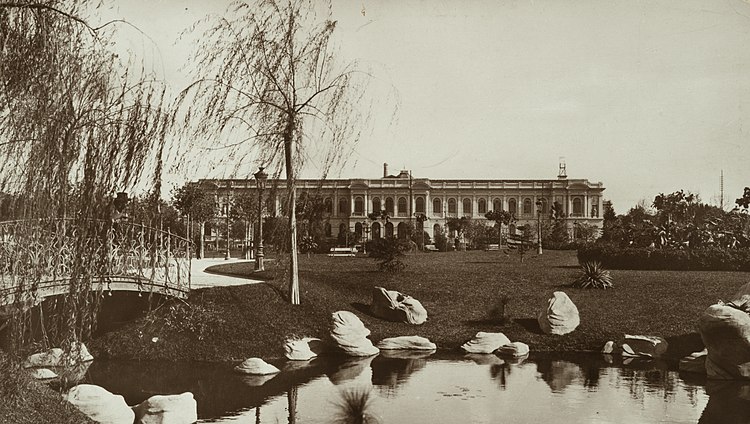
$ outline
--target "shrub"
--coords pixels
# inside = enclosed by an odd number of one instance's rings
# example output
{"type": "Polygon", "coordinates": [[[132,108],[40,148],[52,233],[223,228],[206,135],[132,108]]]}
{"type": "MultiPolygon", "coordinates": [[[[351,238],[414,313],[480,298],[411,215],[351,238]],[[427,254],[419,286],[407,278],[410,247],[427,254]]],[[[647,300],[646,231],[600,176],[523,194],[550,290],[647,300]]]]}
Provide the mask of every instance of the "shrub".
{"type": "Polygon", "coordinates": [[[406,240],[401,240],[391,237],[386,238],[381,238],[374,240],[367,245],[368,253],[370,257],[380,261],[378,265],[379,270],[389,272],[401,272],[406,266],[401,260],[405,252],[410,249],[410,242],[406,240]]]}
{"type": "Polygon", "coordinates": [[[609,271],[605,270],[601,263],[597,261],[588,261],[581,264],[582,273],[580,277],[574,281],[573,286],[581,288],[596,288],[605,289],[613,287],[613,282],[609,271]]]}
{"type": "Polygon", "coordinates": [[[735,271],[750,271],[750,249],[735,249],[711,247],[694,249],[661,249],[637,247],[631,247],[621,248],[611,244],[602,243],[583,247],[578,249],[578,258],[581,263],[588,261],[599,261],[608,268],[621,269],[668,270],[712,270],[735,271]]]}

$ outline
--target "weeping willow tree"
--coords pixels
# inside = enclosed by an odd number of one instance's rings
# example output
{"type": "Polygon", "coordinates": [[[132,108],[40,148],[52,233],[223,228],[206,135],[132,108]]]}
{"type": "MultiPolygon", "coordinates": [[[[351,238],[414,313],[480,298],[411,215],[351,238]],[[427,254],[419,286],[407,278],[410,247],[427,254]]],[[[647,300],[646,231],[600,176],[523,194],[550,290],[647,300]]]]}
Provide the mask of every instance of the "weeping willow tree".
{"type": "Polygon", "coordinates": [[[308,0],[258,0],[252,3],[234,2],[223,17],[209,18],[197,24],[196,28],[207,26],[197,46],[194,56],[194,82],[181,93],[179,114],[184,120],[184,126],[195,139],[223,139],[224,156],[237,166],[250,157],[267,168],[285,171],[287,194],[285,213],[288,217],[289,245],[288,293],[291,304],[300,303],[297,255],[296,194],[297,177],[306,159],[313,158],[324,178],[332,167],[342,164],[359,138],[366,118],[362,105],[369,76],[357,70],[357,63],[340,64],[331,40],[337,23],[332,20],[330,3],[308,0]]]}
{"type": "Polygon", "coordinates": [[[19,305],[11,319],[14,347],[23,349],[30,340],[29,327],[42,326],[42,344],[68,348],[88,337],[93,328],[100,297],[89,294],[102,256],[98,250],[107,226],[93,224],[97,219],[108,218],[114,192],[149,187],[158,195],[165,136],[170,122],[163,103],[164,90],[162,85],[149,80],[144,72],[113,52],[113,38],[117,25],[92,26],[89,21],[97,18],[86,15],[97,6],[83,0],[44,0],[0,2],[0,164],[0,192],[3,200],[15,204],[5,208],[13,219],[36,223],[23,229],[27,233],[20,249],[25,249],[30,257],[42,256],[40,260],[28,262],[32,269],[14,276],[22,289],[33,289],[44,273],[55,247],[72,249],[67,294],[56,300],[44,323],[32,324],[28,305],[19,305]]]}

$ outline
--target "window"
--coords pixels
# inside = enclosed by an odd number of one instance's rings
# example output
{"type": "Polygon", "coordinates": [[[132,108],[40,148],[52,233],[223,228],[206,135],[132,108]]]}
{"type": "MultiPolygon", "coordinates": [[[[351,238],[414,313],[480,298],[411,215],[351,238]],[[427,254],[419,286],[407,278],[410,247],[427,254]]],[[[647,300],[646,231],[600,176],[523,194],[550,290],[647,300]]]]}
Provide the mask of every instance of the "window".
{"type": "Polygon", "coordinates": [[[348,199],[344,198],[343,198],[339,200],[338,211],[339,214],[348,214],[348,199]]]}
{"type": "Polygon", "coordinates": [[[471,216],[472,214],[472,203],[471,199],[467,198],[464,198],[462,204],[462,209],[463,215],[467,216],[471,216]]]}
{"type": "Polygon", "coordinates": [[[448,213],[451,214],[456,214],[457,212],[457,206],[456,199],[452,198],[449,198],[448,201],[448,213]]]}
{"type": "Polygon", "coordinates": [[[381,237],[381,227],[380,223],[376,222],[374,222],[371,227],[371,230],[373,239],[377,239],[381,237]]]}
{"type": "Polygon", "coordinates": [[[415,212],[418,213],[425,213],[425,199],[422,197],[417,197],[415,201],[415,212]]]}
{"type": "Polygon", "coordinates": [[[440,225],[441,224],[434,224],[433,227],[433,235],[443,234],[442,233],[442,229],[440,225]]]}
{"type": "Polygon", "coordinates": [[[358,222],[355,225],[355,230],[354,230],[357,237],[358,238],[360,238],[362,236],[363,232],[363,228],[362,223],[358,222]]]}
{"type": "Polygon", "coordinates": [[[525,198],[523,202],[523,214],[527,215],[531,215],[533,212],[532,206],[532,202],[530,198],[525,198]]]}
{"type": "Polygon", "coordinates": [[[346,224],[342,223],[340,223],[339,228],[339,236],[343,235],[347,232],[347,228],[346,224]]]}
{"type": "Polygon", "coordinates": [[[581,216],[583,213],[583,204],[582,199],[577,197],[573,199],[573,215],[576,216],[581,216]]]}
{"type": "Polygon", "coordinates": [[[407,201],[405,197],[400,197],[398,200],[398,215],[401,216],[406,216],[408,212],[407,205],[407,201]]]}
{"type": "Polygon", "coordinates": [[[394,212],[394,202],[392,198],[388,197],[385,202],[385,209],[387,214],[393,216],[394,212]]]}
{"type": "Polygon", "coordinates": [[[333,212],[332,199],[329,197],[324,200],[324,209],[326,213],[330,214],[333,212]]]}
{"type": "Polygon", "coordinates": [[[388,221],[385,225],[385,233],[386,237],[393,237],[394,228],[393,223],[389,222],[388,221]]]}
{"type": "Polygon", "coordinates": [[[354,203],[354,215],[363,216],[364,214],[364,202],[362,197],[356,197],[354,203]]]}
{"type": "Polygon", "coordinates": [[[499,211],[503,210],[502,203],[502,201],[503,200],[495,198],[493,202],[493,210],[495,211],[499,211]]]}
{"type": "Polygon", "coordinates": [[[599,203],[598,196],[592,196],[591,199],[591,217],[598,218],[599,216],[599,206],[598,208],[599,203]]]}
{"type": "Polygon", "coordinates": [[[436,215],[442,215],[443,211],[441,199],[436,197],[433,201],[433,214],[436,215]]]}
{"type": "Polygon", "coordinates": [[[478,202],[478,213],[481,215],[483,215],[487,213],[487,203],[485,199],[479,199],[478,202]]]}
{"type": "Polygon", "coordinates": [[[397,237],[400,239],[406,239],[408,235],[407,224],[403,222],[402,222],[398,224],[397,229],[397,237]]]}
{"type": "Polygon", "coordinates": [[[372,211],[376,213],[380,213],[381,209],[381,202],[379,198],[377,197],[376,197],[372,199],[372,211]]]}
{"type": "Polygon", "coordinates": [[[516,199],[512,198],[508,200],[508,210],[510,214],[514,216],[517,215],[517,203],[516,199]]]}

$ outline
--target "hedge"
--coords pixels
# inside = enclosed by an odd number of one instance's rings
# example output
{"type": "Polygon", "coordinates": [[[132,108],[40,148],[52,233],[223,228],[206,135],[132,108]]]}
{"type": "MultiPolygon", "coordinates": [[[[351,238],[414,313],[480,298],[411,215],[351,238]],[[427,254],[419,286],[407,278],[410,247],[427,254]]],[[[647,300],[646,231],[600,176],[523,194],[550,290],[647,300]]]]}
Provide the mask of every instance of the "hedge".
{"type": "Polygon", "coordinates": [[[580,263],[595,260],[600,261],[605,267],[613,269],[669,270],[708,270],[731,271],[750,271],[750,249],[728,249],[716,248],[682,249],[629,248],[622,248],[610,245],[596,244],[579,248],[577,256],[580,263]]]}

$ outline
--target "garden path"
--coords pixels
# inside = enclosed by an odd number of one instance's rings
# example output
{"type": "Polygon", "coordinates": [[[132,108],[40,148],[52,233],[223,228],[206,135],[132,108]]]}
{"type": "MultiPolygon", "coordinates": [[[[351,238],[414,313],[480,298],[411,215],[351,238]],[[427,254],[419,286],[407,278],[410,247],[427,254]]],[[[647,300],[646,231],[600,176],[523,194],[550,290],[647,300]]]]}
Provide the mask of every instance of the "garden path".
{"type": "Polygon", "coordinates": [[[210,266],[229,263],[250,262],[254,262],[254,260],[231,259],[227,260],[220,258],[210,258],[206,259],[193,259],[191,262],[191,289],[197,289],[209,287],[233,286],[259,283],[263,281],[249,278],[211,273],[204,271],[210,266]]]}

